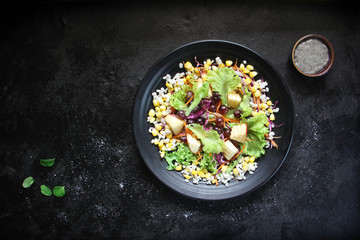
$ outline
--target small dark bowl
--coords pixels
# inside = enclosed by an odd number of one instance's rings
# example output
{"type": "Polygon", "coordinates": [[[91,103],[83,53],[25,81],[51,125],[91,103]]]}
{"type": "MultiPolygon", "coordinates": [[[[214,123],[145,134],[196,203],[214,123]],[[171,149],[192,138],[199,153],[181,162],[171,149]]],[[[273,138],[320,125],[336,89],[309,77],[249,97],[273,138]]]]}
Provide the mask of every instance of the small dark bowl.
{"type": "Polygon", "coordinates": [[[334,52],[333,48],[331,44],[327,39],[320,35],[316,34],[310,34],[304,36],[297,41],[294,46],[292,52],[292,60],[293,64],[298,71],[302,74],[308,77],[319,77],[324,75],[329,71],[333,64],[334,60],[334,52]],[[329,60],[323,69],[313,74],[309,74],[302,71],[295,63],[295,59],[294,54],[295,56],[295,50],[299,44],[310,39],[317,39],[327,46],[329,55],[329,60]]]}

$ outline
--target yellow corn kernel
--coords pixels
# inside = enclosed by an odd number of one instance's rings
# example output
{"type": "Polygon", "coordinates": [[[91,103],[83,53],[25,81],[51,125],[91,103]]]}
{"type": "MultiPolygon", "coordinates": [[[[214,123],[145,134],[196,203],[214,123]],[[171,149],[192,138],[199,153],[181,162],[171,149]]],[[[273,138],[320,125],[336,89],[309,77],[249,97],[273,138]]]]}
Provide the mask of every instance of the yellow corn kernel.
{"type": "Polygon", "coordinates": [[[242,62],[239,67],[239,68],[242,72],[245,68],[245,66],[242,62]]]}
{"type": "Polygon", "coordinates": [[[237,87],[238,88],[242,88],[243,84],[242,86],[242,83],[239,83],[237,87]]]}
{"type": "Polygon", "coordinates": [[[161,111],[165,111],[166,110],[166,106],[165,105],[161,105],[160,108],[161,111]]]}
{"type": "Polygon", "coordinates": [[[153,144],[156,145],[160,144],[159,143],[159,140],[158,139],[154,139],[154,140],[153,144]]]}
{"type": "Polygon", "coordinates": [[[252,86],[254,87],[250,87],[250,91],[253,93],[255,93],[258,89],[257,90],[256,86],[252,86]]]}
{"type": "Polygon", "coordinates": [[[186,78],[186,80],[190,80],[191,79],[191,75],[187,75],[186,78]]]}
{"type": "Polygon", "coordinates": [[[162,128],[163,127],[159,124],[156,124],[155,126],[156,130],[160,131],[162,128]]]}
{"type": "Polygon", "coordinates": [[[248,164],[245,162],[243,162],[242,165],[242,169],[245,171],[247,171],[248,167],[248,164]]]}
{"type": "Polygon", "coordinates": [[[253,115],[254,117],[258,115],[259,113],[260,112],[253,111],[252,113],[252,117],[253,115]]]}
{"type": "Polygon", "coordinates": [[[253,81],[251,79],[247,77],[245,80],[245,84],[247,85],[251,83],[253,81]]]}
{"type": "Polygon", "coordinates": [[[265,126],[268,126],[269,124],[268,120],[265,124],[265,126]]]}
{"type": "Polygon", "coordinates": [[[251,71],[245,68],[243,71],[243,73],[247,74],[251,71]]]}
{"type": "Polygon", "coordinates": [[[255,78],[253,77],[257,76],[258,73],[255,71],[253,71],[249,73],[249,75],[251,78],[255,78]]]}
{"type": "Polygon", "coordinates": [[[177,171],[181,171],[182,169],[182,165],[179,165],[175,167],[176,172],[177,171]]]}
{"type": "Polygon", "coordinates": [[[159,106],[157,106],[156,108],[155,106],[155,111],[158,112],[160,112],[161,111],[159,106]]]}
{"type": "Polygon", "coordinates": [[[208,172],[206,173],[205,174],[205,178],[208,179],[212,176],[212,174],[208,172]]]}
{"type": "Polygon", "coordinates": [[[165,125],[165,129],[167,130],[171,130],[170,129],[169,125],[165,125]]]}
{"type": "Polygon", "coordinates": [[[159,147],[160,148],[164,147],[164,144],[162,140],[161,140],[158,145],[159,147]]]}
{"type": "Polygon", "coordinates": [[[207,80],[207,76],[208,75],[204,74],[203,73],[202,78],[205,82],[207,80]]]}
{"type": "Polygon", "coordinates": [[[169,148],[173,147],[172,146],[172,144],[170,142],[165,145],[169,148]]]}
{"type": "Polygon", "coordinates": [[[191,176],[186,174],[182,175],[187,179],[191,179],[191,176]]]}
{"type": "Polygon", "coordinates": [[[168,83],[166,83],[166,87],[170,90],[168,91],[173,91],[173,89],[174,89],[172,85],[168,83]]]}
{"type": "Polygon", "coordinates": [[[223,166],[221,170],[223,171],[221,172],[227,172],[225,171],[229,168],[227,166],[223,166]]]}
{"type": "Polygon", "coordinates": [[[168,139],[172,138],[173,134],[172,136],[172,132],[170,132],[167,136],[166,134],[166,138],[170,138],[168,139]]]}
{"type": "Polygon", "coordinates": [[[187,79],[186,78],[182,78],[183,83],[186,84],[187,83],[187,79]]]}
{"type": "Polygon", "coordinates": [[[207,172],[208,174],[208,171],[205,167],[202,171],[206,174],[207,172]]]}
{"type": "Polygon", "coordinates": [[[239,175],[239,172],[236,167],[235,169],[234,167],[233,171],[234,175],[237,175],[235,176],[239,175]]]}
{"type": "Polygon", "coordinates": [[[198,173],[199,172],[194,170],[191,172],[193,176],[196,176],[198,173]]]}
{"type": "Polygon", "coordinates": [[[162,112],[160,111],[158,112],[156,112],[156,116],[157,118],[161,118],[162,116],[162,112]]]}
{"type": "Polygon", "coordinates": [[[151,123],[155,122],[155,117],[150,117],[149,122],[151,123]]]}
{"type": "Polygon", "coordinates": [[[155,116],[155,112],[154,109],[150,109],[149,113],[147,114],[151,117],[154,117],[155,116]]]}
{"type": "Polygon", "coordinates": [[[272,101],[270,100],[268,100],[267,103],[268,106],[271,106],[272,105],[272,101]]]}
{"type": "Polygon", "coordinates": [[[275,119],[275,115],[273,113],[269,115],[271,116],[269,117],[270,121],[274,121],[275,119]]]}
{"type": "Polygon", "coordinates": [[[218,69],[218,67],[216,66],[212,66],[212,70],[214,70],[214,71],[218,69]]]}
{"type": "Polygon", "coordinates": [[[256,90],[255,95],[254,93],[255,97],[260,97],[261,93],[259,90],[256,90]]]}
{"type": "Polygon", "coordinates": [[[210,182],[213,184],[217,183],[216,182],[216,180],[214,179],[210,182]]]}
{"type": "Polygon", "coordinates": [[[204,178],[205,174],[202,170],[200,170],[199,169],[198,174],[201,178],[204,178]]]}
{"type": "Polygon", "coordinates": [[[188,70],[192,68],[192,64],[188,61],[187,61],[184,66],[186,70],[187,69],[188,70]]]}
{"type": "Polygon", "coordinates": [[[154,137],[158,135],[159,133],[157,129],[153,128],[152,133],[152,134],[154,137]]]}
{"type": "Polygon", "coordinates": [[[224,63],[222,63],[217,67],[222,68],[225,66],[224,63]]]}
{"type": "Polygon", "coordinates": [[[255,157],[253,156],[252,155],[249,159],[249,162],[252,163],[255,161],[255,157]]]}
{"type": "Polygon", "coordinates": [[[160,104],[158,100],[156,99],[153,100],[153,105],[156,107],[160,106],[160,104]]]}
{"type": "Polygon", "coordinates": [[[255,69],[254,68],[252,65],[248,65],[247,64],[246,69],[251,70],[255,69]]]}
{"type": "Polygon", "coordinates": [[[247,156],[243,158],[243,162],[244,162],[248,163],[250,158],[251,157],[247,156]]]}
{"type": "Polygon", "coordinates": [[[263,110],[264,108],[264,110],[268,108],[268,105],[264,103],[260,103],[262,104],[260,105],[263,110]]]}
{"type": "Polygon", "coordinates": [[[228,67],[232,65],[234,63],[230,60],[226,60],[225,63],[227,67],[228,65],[228,67]]]}
{"type": "Polygon", "coordinates": [[[161,151],[160,155],[162,159],[165,155],[165,152],[163,151],[161,151]]]}
{"type": "Polygon", "coordinates": [[[211,59],[207,59],[206,64],[210,66],[212,63],[211,59]]]}
{"type": "Polygon", "coordinates": [[[268,111],[268,113],[272,114],[273,112],[273,110],[274,109],[270,108],[266,111],[268,111]]]}

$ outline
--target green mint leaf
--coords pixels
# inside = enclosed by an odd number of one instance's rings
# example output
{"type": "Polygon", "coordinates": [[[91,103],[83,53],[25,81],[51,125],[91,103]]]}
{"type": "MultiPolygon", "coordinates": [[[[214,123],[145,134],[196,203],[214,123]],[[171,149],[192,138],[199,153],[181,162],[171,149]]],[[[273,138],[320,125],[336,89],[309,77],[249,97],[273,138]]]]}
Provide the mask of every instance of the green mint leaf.
{"type": "Polygon", "coordinates": [[[49,167],[53,166],[55,162],[55,158],[51,158],[53,159],[40,159],[40,163],[42,166],[49,167]]]}
{"type": "Polygon", "coordinates": [[[65,187],[63,186],[56,186],[53,188],[53,192],[54,196],[59,197],[61,197],[65,195],[65,187]]]}
{"type": "Polygon", "coordinates": [[[52,194],[52,190],[48,187],[45,185],[41,185],[40,188],[42,194],[46,196],[51,196],[52,194]]]}
{"type": "Polygon", "coordinates": [[[34,178],[30,176],[26,178],[25,178],[22,184],[23,188],[29,188],[34,182],[34,178]]]}

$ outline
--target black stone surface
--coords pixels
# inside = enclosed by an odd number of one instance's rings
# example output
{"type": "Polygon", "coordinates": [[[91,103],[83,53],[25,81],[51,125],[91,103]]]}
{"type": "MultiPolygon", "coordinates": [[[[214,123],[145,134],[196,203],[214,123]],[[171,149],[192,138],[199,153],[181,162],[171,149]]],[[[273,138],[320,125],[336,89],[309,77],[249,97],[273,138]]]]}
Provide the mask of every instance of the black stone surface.
{"type": "Polygon", "coordinates": [[[358,7],[342,2],[278,1],[226,2],[186,3],[182,2],[162,3],[71,2],[50,2],[2,7],[0,46],[0,185],[0,226],[1,238],[22,239],[352,239],[360,234],[359,175],[360,120],[359,107],[360,12],[358,7]],[[184,44],[201,39],[221,39],[240,43],[262,54],[281,72],[290,90],[294,102],[296,129],[292,148],[283,166],[268,183],[246,197],[216,202],[205,202],[183,198],[160,183],[146,167],[139,154],[132,135],[131,115],[133,98],[142,78],[153,63],[168,52],[184,44]],[[326,76],[316,79],[303,78],[290,64],[290,53],[296,40],[309,33],[321,34],[332,43],[335,51],[335,64],[326,76]],[[40,192],[41,183],[49,186],[62,185],[66,186],[66,195],[61,198],[43,196],[40,192]],[[49,168],[41,167],[39,158],[56,158],[55,166],[49,168]],[[24,190],[21,185],[26,176],[32,176],[36,179],[32,187],[24,190]]]}

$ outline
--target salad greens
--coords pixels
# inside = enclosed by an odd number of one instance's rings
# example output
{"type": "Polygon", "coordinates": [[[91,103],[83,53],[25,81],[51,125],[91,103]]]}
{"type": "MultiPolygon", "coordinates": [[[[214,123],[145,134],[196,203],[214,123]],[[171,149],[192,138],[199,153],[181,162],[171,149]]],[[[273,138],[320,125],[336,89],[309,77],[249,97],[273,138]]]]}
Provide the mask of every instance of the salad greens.
{"type": "Polygon", "coordinates": [[[234,70],[230,68],[219,68],[217,69],[208,71],[207,76],[208,81],[211,85],[213,90],[217,92],[221,95],[221,100],[224,105],[227,105],[227,94],[232,91],[236,89],[240,82],[240,78],[236,74],[234,70]]]}
{"type": "Polygon", "coordinates": [[[224,143],[221,139],[217,131],[216,131],[212,129],[206,130],[199,124],[191,124],[193,125],[188,125],[187,128],[191,130],[197,137],[199,139],[200,139],[203,145],[203,151],[207,153],[220,153],[224,147],[224,143]]]}
{"type": "Polygon", "coordinates": [[[267,95],[268,89],[268,83],[261,78],[256,79],[257,73],[252,65],[246,64],[245,60],[240,66],[228,59],[225,63],[218,57],[214,60],[208,59],[202,63],[198,62],[195,57],[196,66],[189,62],[179,64],[180,68],[185,68],[184,72],[176,74],[172,79],[170,75],[164,76],[167,89],[161,88],[152,94],[154,109],[150,109],[147,120],[154,125],[148,131],[155,137],[151,142],[159,148],[160,155],[167,163],[167,169],[181,172],[187,182],[191,180],[195,184],[204,181],[208,184],[224,183],[226,186],[231,179],[242,180],[246,179],[245,173],[253,174],[257,167],[256,160],[266,153],[265,148],[277,147],[273,131],[275,115],[279,110],[267,95]]]}

